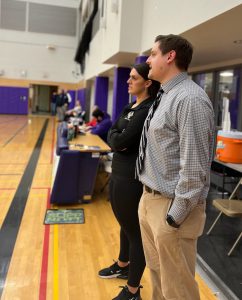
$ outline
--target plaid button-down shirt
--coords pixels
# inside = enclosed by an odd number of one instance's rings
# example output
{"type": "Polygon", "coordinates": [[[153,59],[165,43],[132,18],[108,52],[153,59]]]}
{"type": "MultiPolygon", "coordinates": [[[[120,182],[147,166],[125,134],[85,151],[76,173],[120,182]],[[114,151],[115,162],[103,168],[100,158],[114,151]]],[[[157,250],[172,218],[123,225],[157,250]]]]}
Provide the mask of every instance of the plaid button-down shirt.
{"type": "Polygon", "coordinates": [[[173,200],[169,213],[174,219],[177,224],[181,224],[193,208],[199,203],[205,201],[208,193],[210,181],[210,168],[213,156],[214,134],[214,115],[211,102],[202,88],[188,78],[187,74],[182,72],[165,84],[161,85],[164,91],[161,101],[151,121],[147,136],[147,143],[146,152],[143,170],[139,177],[140,181],[151,188],[158,191],[164,196],[173,200]]]}

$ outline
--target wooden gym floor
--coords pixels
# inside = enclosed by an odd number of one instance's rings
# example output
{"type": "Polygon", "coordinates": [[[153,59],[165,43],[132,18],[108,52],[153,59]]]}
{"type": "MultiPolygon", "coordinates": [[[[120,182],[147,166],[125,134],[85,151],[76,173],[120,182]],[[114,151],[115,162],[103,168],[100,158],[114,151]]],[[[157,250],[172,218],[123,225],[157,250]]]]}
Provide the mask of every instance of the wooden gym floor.
{"type": "MultiPolygon", "coordinates": [[[[98,176],[93,200],[90,204],[71,206],[84,208],[85,214],[85,224],[77,225],[43,225],[46,209],[50,207],[49,200],[51,190],[53,163],[53,154],[55,146],[56,123],[55,118],[46,116],[28,116],[0,115],[0,300],[43,300],[47,299],[62,300],[109,300],[116,296],[120,290],[119,286],[124,285],[126,281],[118,279],[100,279],[97,275],[98,270],[111,264],[118,254],[119,240],[119,227],[112,213],[106,192],[100,193],[100,187],[103,182],[102,176],[98,176]]],[[[142,300],[149,300],[151,294],[148,271],[146,270],[142,280],[142,300]]],[[[217,299],[197,274],[202,300],[208,300],[217,299]]]]}

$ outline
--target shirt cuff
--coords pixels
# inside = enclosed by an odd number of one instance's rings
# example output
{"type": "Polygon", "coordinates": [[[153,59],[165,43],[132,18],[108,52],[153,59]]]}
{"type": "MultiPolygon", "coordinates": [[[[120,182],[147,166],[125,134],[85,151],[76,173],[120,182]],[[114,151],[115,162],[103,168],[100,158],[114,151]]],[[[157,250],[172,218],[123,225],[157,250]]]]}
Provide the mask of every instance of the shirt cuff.
{"type": "Polygon", "coordinates": [[[179,202],[179,200],[174,200],[170,209],[168,212],[169,215],[171,215],[177,225],[180,225],[185,219],[189,213],[189,211],[183,200],[183,203],[179,202]]]}

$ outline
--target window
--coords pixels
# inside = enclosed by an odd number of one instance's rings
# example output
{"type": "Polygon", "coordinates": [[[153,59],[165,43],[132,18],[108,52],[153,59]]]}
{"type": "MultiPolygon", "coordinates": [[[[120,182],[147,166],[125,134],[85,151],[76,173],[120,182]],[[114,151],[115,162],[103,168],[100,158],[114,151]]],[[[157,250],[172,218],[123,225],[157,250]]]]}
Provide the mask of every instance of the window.
{"type": "Polygon", "coordinates": [[[210,73],[203,73],[197,74],[194,76],[194,80],[197,84],[203,88],[208,95],[213,104],[214,102],[214,81],[213,79],[214,77],[212,72],[208,72],[210,73]]]}
{"type": "Polygon", "coordinates": [[[241,129],[241,125],[239,125],[242,121],[239,114],[240,104],[240,90],[239,85],[241,68],[227,69],[217,71],[213,71],[195,74],[192,75],[193,80],[206,91],[213,104],[215,113],[215,122],[218,129],[222,128],[223,124],[224,115],[227,105],[230,115],[231,125],[231,129],[241,129]]]}
{"type": "Polygon", "coordinates": [[[226,108],[226,101],[228,101],[228,107],[230,114],[231,125],[231,129],[237,129],[238,118],[239,100],[239,70],[235,69],[229,69],[221,71],[218,74],[218,105],[217,124],[218,126],[222,126],[224,115],[226,108]]]}

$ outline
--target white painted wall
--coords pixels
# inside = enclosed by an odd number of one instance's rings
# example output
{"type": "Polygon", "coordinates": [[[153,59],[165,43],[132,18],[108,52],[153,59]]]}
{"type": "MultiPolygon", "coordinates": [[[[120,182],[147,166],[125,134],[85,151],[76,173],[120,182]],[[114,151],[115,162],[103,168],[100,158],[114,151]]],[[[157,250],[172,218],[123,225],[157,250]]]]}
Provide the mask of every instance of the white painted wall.
{"type": "Polygon", "coordinates": [[[4,71],[4,77],[8,78],[21,79],[21,71],[26,69],[27,73],[25,79],[70,82],[79,81],[74,76],[72,72],[75,68],[74,58],[77,42],[76,38],[42,34],[25,32],[21,32],[5,30],[0,30],[0,69],[4,71]],[[49,44],[54,45],[56,49],[54,50],[50,50],[46,48],[49,44]]]}
{"type": "Polygon", "coordinates": [[[106,60],[115,54],[119,51],[120,43],[121,21],[121,7],[122,1],[118,1],[118,13],[112,12],[112,7],[111,2],[113,1],[107,0],[106,0],[105,13],[105,28],[101,29],[102,31],[102,44],[104,48],[102,52],[102,61],[106,60]]]}
{"type": "Polygon", "coordinates": [[[118,1],[118,14],[112,12],[111,0],[105,0],[104,11],[104,17],[100,21],[100,28],[93,39],[90,44],[89,50],[86,56],[85,72],[84,75],[85,79],[89,79],[93,78],[101,73],[106,71],[115,66],[111,64],[105,64],[104,62],[112,56],[119,51],[120,45],[120,35],[121,7],[121,1],[118,1]]]}
{"type": "Polygon", "coordinates": [[[104,18],[101,22],[99,30],[90,44],[90,48],[88,53],[86,56],[86,64],[84,77],[88,79],[92,78],[107,70],[115,66],[111,64],[104,64],[104,62],[114,55],[121,51],[135,53],[139,53],[141,44],[142,28],[142,20],[143,8],[142,6],[143,0],[127,0],[117,1],[118,5],[117,13],[112,11],[112,1],[106,0],[104,18]],[[122,19],[122,25],[120,24],[122,19]]]}
{"type": "Polygon", "coordinates": [[[159,34],[180,34],[218,15],[242,3],[242,0],[233,0],[229,1],[225,0],[216,1],[206,0],[201,1],[197,0],[192,1],[188,0],[175,0],[171,3],[166,1],[158,0],[117,0],[118,6],[118,13],[112,12],[112,0],[106,0],[104,19],[101,23],[106,25],[98,31],[91,43],[86,62],[86,67],[84,77],[87,79],[93,78],[100,73],[109,69],[115,65],[108,65],[102,63],[121,52],[130,52],[139,55],[148,50],[152,47],[155,37],[159,34]]]}
{"type": "Polygon", "coordinates": [[[94,102],[95,88],[95,82],[96,81],[92,80],[90,82],[90,105],[89,120],[93,119],[92,118],[92,114],[94,106],[94,102]]]}
{"type": "MultiPolygon", "coordinates": [[[[88,55],[87,55],[84,78],[88,79],[93,78],[101,73],[115,66],[102,63],[111,58],[120,52],[131,52],[139,55],[148,50],[152,47],[155,37],[159,34],[180,34],[242,3],[242,0],[230,0],[232,1],[222,0],[219,1],[215,0],[182,0],[175,0],[171,2],[162,0],[117,0],[118,6],[118,13],[112,11],[112,0],[106,0],[104,19],[100,21],[102,27],[97,33],[91,43],[88,55]]],[[[108,107],[108,112],[111,113],[112,109],[112,100],[113,89],[111,85],[109,86],[108,107]]]]}
{"type": "Polygon", "coordinates": [[[79,8],[81,0],[17,0],[20,1],[32,3],[37,3],[51,5],[67,7],[79,8]]]}
{"type": "Polygon", "coordinates": [[[93,78],[103,72],[108,70],[113,67],[113,65],[107,64],[103,64],[103,56],[105,56],[105,54],[109,47],[105,42],[103,37],[104,35],[104,30],[101,28],[96,34],[94,39],[91,41],[90,45],[90,49],[89,51],[86,55],[86,60],[85,73],[84,75],[85,79],[89,79],[93,78]]]}
{"type": "MultiPolygon", "coordinates": [[[[91,79],[115,66],[102,63],[121,51],[137,53],[138,55],[151,48],[156,35],[172,33],[179,34],[213,17],[242,3],[242,0],[201,0],[182,0],[184,1],[176,0],[169,2],[162,0],[117,0],[118,6],[118,13],[112,11],[112,0],[106,0],[105,20],[101,21],[105,28],[100,28],[91,43],[86,62],[85,79],[91,79]]],[[[4,70],[4,77],[9,78],[21,79],[21,70],[27,70],[27,79],[69,82],[79,82],[83,77],[75,77],[72,72],[77,70],[74,58],[78,42],[78,37],[71,37],[5,30],[0,30],[0,70],[4,70]],[[55,45],[57,49],[53,51],[46,49],[47,44],[55,45]]],[[[29,2],[42,3],[61,6],[78,7],[81,0],[30,0],[29,2]]]]}
{"type": "MultiPolygon", "coordinates": [[[[0,70],[3,70],[4,74],[2,77],[12,79],[23,79],[40,80],[73,83],[78,82],[83,78],[80,76],[75,75],[77,69],[74,60],[74,58],[78,43],[78,38],[76,37],[47,34],[8,30],[0,29],[0,70]],[[51,50],[47,49],[47,45],[55,45],[55,50],[51,50]],[[26,77],[21,76],[22,70],[26,70],[26,77]]],[[[74,7],[79,7],[79,0],[32,0],[26,2],[32,2],[59,6],[74,7]]],[[[77,24],[79,24],[79,20],[78,11],[77,12],[77,24]]]]}
{"type": "Polygon", "coordinates": [[[122,0],[121,13],[121,23],[120,46],[120,51],[139,53],[141,45],[142,32],[143,14],[143,0],[122,0]]]}
{"type": "Polygon", "coordinates": [[[143,0],[144,4],[143,9],[143,16],[141,48],[141,52],[144,52],[148,50],[152,47],[155,37],[160,34],[180,34],[230,9],[242,3],[242,0],[218,0],[220,1],[212,0],[182,0],[184,1],[176,0],[171,1],[173,2],[158,0],[143,0]]]}

